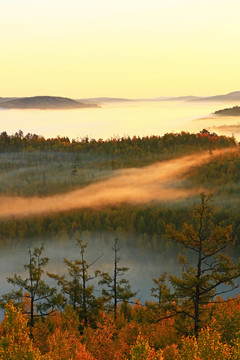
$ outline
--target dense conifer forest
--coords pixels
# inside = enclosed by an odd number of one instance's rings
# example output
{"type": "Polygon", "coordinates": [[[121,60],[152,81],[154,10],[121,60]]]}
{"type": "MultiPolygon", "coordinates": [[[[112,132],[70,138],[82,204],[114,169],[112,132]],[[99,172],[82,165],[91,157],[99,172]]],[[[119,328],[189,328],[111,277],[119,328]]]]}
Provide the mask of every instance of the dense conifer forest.
{"type": "Polygon", "coordinates": [[[57,238],[64,242],[67,238],[75,239],[78,247],[75,261],[64,257],[65,274],[47,273],[46,268],[49,260],[46,247],[29,246],[29,260],[24,266],[26,277],[16,274],[6,280],[13,286],[12,292],[1,296],[1,305],[5,314],[0,326],[0,359],[91,360],[138,360],[240,359],[240,297],[233,297],[230,290],[237,289],[240,273],[240,263],[236,260],[240,253],[240,216],[239,212],[240,168],[239,146],[234,137],[219,136],[204,130],[197,134],[183,133],[178,134],[172,133],[161,136],[112,138],[104,141],[85,138],[71,141],[67,138],[46,139],[36,134],[23,134],[20,130],[14,135],[0,133],[0,196],[20,197],[44,197],[55,194],[61,194],[107,179],[121,169],[137,168],[186,156],[208,152],[211,161],[191,167],[181,178],[181,187],[185,189],[199,188],[205,191],[185,199],[137,204],[124,203],[96,208],[85,208],[45,215],[25,217],[9,217],[0,219],[0,247],[11,244],[13,252],[15,244],[36,239],[57,238]],[[173,248],[180,252],[179,263],[182,268],[181,275],[163,273],[151,283],[153,300],[142,303],[128,279],[128,268],[121,265],[121,248],[118,243],[128,242],[132,236],[131,245],[145,249],[150,248],[166,257],[170,254],[173,248]],[[99,269],[92,271],[92,266],[102,255],[97,253],[95,259],[89,262],[87,255],[87,240],[92,232],[113,234],[112,253],[112,267],[108,273],[99,269]],[[216,153],[222,149],[232,149],[229,152],[216,153]],[[96,290],[92,279],[99,285],[96,290]]]}
{"type": "MultiPolygon", "coordinates": [[[[237,237],[237,244],[240,240],[240,219],[238,209],[238,199],[240,172],[240,157],[237,144],[233,137],[218,136],[205,130],[197,134],[182,133],[178,134],[168,134],[143,138],[135,137],[115,138],[104,141],[85,138],[71,141],[67,138],[44,139],[40,136],[32,134],[25,135],[20,131],[14,135],[8,135],[4,131],[0,136],[0,194],[10,196],[44,196],[76,189],[107,178],[119,169],[145,166],[155,162],[168,160],[191,154],[198,154],[204,151],[211,153],[218,149],[227,148],[236,148],[236,151],[218,156],[214,156],[212,160],[205,165],[193,167],[181,181],[184,188],[201,187],[214,194],[215,202],[215,217],[224,225],[232,224],[234,233],[237,237]]],[[[174,223],[178,226],[188,219],[192,207],[197,200],[196,196],[186,201],[182,200],[178,207],[171,203],[150,204],[152,206],[140,205],[134,206],[124,203],[120,206],[109,206],[100,210],[88,209],[82,209],[56,215],[41,216],[34,218],[0,220],[0,237],[3,242],[9,239],[17,239],[49,236],[76,236],[82,231],[115,232],[121,232],[137,234],[146,234],[150,237],[163,235],[165,223],[174,223]]]]}

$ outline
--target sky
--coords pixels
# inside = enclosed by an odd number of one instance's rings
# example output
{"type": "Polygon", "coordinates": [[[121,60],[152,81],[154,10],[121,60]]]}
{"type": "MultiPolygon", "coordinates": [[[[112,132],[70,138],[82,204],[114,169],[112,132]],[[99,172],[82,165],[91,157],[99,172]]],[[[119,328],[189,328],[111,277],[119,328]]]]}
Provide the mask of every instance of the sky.
{"type": "Polygon", "coordinates": [[[240,24],[239,20],[240,10],[240,0],[91,0],[0,0],[0,82],[0,97],[46,95],[82,98],[103,96],[136,98],[147,97],[192,95],[200,96],[220,94],[240,90],[240,24]]]}

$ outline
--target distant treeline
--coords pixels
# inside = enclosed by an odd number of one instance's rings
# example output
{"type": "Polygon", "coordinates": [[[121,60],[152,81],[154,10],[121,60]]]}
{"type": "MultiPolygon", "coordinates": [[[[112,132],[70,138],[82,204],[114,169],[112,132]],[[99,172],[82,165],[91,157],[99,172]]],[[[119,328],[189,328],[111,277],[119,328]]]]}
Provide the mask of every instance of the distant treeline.
{"type": "Polygon", "coordinates": [[[240,116],[240,108],[239,106],[235,106],[231,108],[227,108],[215,111],[214,114],[222,116],[240,116]]]}
{"type": "Polygon", "coordinates": [[[124,168],[135,167],[141,167],[159,161],[166,160],[207,150],[212,153],[216,149],[237,146],[234,137],[217,136],[204,130],[197,134],[182,132],[178,134],[172,133],[162,136],[113,138],[104,141],[85,138],[70,141],[68,137],[60,137],[47,139],[35,134],[27,134],[25,137],[20,129],[15,135],[9,135],[5,132],[0,133],[0,193],[7,195],[18,195],[22,196],[39,195],[49,195],[63,192],[87,185],[95,181],[108,177],[111,171],[124,168]]]}
{"type": "MultiPolygon", "coordinates": [[[[97,232],[100,237],[107,232],[121,235],[122,242],[126,241],[126,244],[130,244],[132,234],[134,237],[134,246],[145,249],[152,249],[165,253],[171,251],[173,244],[168,241],[162,239],[165,232],[165,225],[170,222],[180,229],[183,223],[191,220],[192,216],[192,206],[197,203],[197,197],[188,201],[175,204],[168,204],[149,207],[145,205],[137,206],[123,205],[120,207],[109,207],[101,210],[85,209],[59,215],[43,216],[33,218],[0,220],[0,244],[10,244],[15,238],[18,242],[25,239],[44,238],[57,238],[63,241],[70,238],[72,239],[81,237],[83,233],[85,238],[97,232]]],[[[236,243],[239,250],[240,243],[240,225],[239,202],[233,203],[224,201],[220,204],[216,198],[213,214],[216,220],[222,226],[232,225],[233,229],[233,236],[236,237],[236,243]]]]}
{"type": "Polygon", "coordinates": [[[162,136],[131,137],[127,136],[123,137],[116,137],[106,140],[100,139],[96,140],[85,137],[78,140],[73,139],[72,141],[67,137],[45,138],[38,135],[29,133],[24,136],[23,132],[20,130],[13,135],[8,135],[5,131],[0,134],[0,152],[33,151],[50,151],[73,152],[83,152],[97,154],[109,154],[113,156],[136,156],[137,159],[143,156],[152,156],[156,154],[167,152],[173,153],[176,152],[186,153],[189,151],[208,149],[211,143],[217,148],[232,146],[236,145],[234,137],[219,136],[215,134],[210,134],[206,129],[197,134],[191,134],[187,132],[175,133],[168,133],[162,136]]]}

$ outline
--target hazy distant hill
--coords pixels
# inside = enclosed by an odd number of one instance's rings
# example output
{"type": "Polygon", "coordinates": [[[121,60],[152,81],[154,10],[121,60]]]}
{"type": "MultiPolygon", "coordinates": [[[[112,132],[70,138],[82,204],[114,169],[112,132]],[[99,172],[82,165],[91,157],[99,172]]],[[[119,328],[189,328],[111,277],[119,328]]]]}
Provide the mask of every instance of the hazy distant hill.
{"type": "Polygon", "coordinates": [[[139,101],[138,99],[134,99],[120,98],[102,97],[97,97],[99,98],[92,98],[78,99],[75,101],[80,101],[86,103],[103,103],[120,102],[124,102],[139,101]]]}
{"type": "Polygon", "coordinates": [[[7,98],[0,97],[0,105],[3,101],[4,102],[16,99],[15,97],[10,97],[12,98],[6,97],[7,98]]]}
{"type": "Polygon", "coordinates": [[[160,97],[148,99],[143,99],[141,100],[150,101],[189,101],[193,100],[198,99],[198,97],[192,96],[180,96],[178,97],[160,97]]]}
{"type": "Polygon", "coordinates": [[[215,111],[214,114],[222,116],[240,116],[240,108],[239,106],[235,106],[231,108],[227,108],[215,111]]]}
{"type": "Polygon", "coordinates": [[[9,100],[4,100],[4,97],[0,102],[0,107],[6,109],[73,109],[77,108],[96,107],[99,105],[95,104],[89,104],[70,99],[70,98],[59,97],[47,96],[34,96],[36,97],[31,97],[17,98],[9,100]]]}
{"type": "Polygon", "coordinates": [[[205,97],[188,96],[170,97],[141,98],[131,99],[125,98],[103,97],[92,98],[74,99],[67,98],[63,97],[45,96],[41,96],[18,98],[6,98],[0,97],[0,108],[11,109],[71,109],[78,108],[95,107],[99,107],[98,103],[99,104],[117,103],[132,102],[161,102],[168,101],[197,102],[220,102],[224,103],[239,102],[240,104],[240,91],[236,91],[228,94],[205,97]]]}
{"type": "Polygon", "coordinates": [[[81,99],[77,101],[82,101],[86,103],[105,103],[124,102],[142,102],[146,101],[149,102],[154,101],[152,102],[167,101],[187,101],[195,99],[197,99],[197,97],[193,96],[184,96],[180,97],[166,97],[146,98],[138,98],[134,99],[124,98],[117,98],[105,97],[91,98],[81,99]]]}
{"type": "Polygon", "coordinates": [[[144,98],[135,98],[137,99],[120,98],[103,97],[93,98],[81,99],[78,101],[82,101],[86,103],[97,103],[130,102],[137,102],[141,101],[154,102],[174,101],[191,102],[224,102],[228,103],[235,102],[240,102],[240,91],[236,91],[228,94],[222,95],[211,96],[199,97],[190,95],[188,96],[170,97],[166,97],[144,98]]]}
{"type": "Polygon", "coordinates": [[[187,100],[190,102],[240,102],[240,91],[236,91],[223,95],[219,95],[207,97],[197,97],[194,99],[187,100]]]}

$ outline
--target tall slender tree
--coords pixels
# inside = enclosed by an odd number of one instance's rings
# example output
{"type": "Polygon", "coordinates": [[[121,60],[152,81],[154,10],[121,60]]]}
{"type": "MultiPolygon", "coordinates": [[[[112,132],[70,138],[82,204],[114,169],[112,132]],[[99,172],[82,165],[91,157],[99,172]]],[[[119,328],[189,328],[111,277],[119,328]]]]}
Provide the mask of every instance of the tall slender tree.
{"type": "Polygon", "coordinates": [[[91,321],[97,313],[103,306],[103,301],[102,297],[95,296],[94,291],[94,286],[90,284],[91,280],[95,279],[100,275],[100,271],[96,270],[92,275],[89,275],[89,270],[98,260],[102,256],[100,256],[92,262],[88,264],[85,258],[85,252],[87,245],[83,243],[82,239],[76,239],[77,243],[80,248],[80,259],[70,260],[64,259],[64,263],[67,268],[67,275],[60,275],[52,274],[48,273],[49,276],[54,279],[61,288],[61,292],[65,300],[65,304],[69,304],[73,306],[74,310],[78,312],[80,321],[84,321],[85,325],[87,325],[88,321],[91,321]]]}
{"type": "Polygon", "coordinates": [[[42,257],[42,253],[44,249],[44,244],[39,248],[34,248],[33,252],[29,246],[29,263],[24,265],[24,268],[27,272],[27,276],[24,280],[20,275],[14,274],[14,277],[7,277],[7,282],[18,288],[18,290],[13,290],[9,293],[2,296],[2,305],[9,301],[16,301],[21,307],[24,303],[29,303],[29,309],[23,306],[23,311],[30,316],[30,323],[31,329],[34,325],[34,318],[36,317],[49,315],[53,313],[55,308],[61,304],[62,300],[61,295],[57,295],[56,288],[48,286],[44,279],[44,269],[49,261],[49,257],[42,257]]]}
{"type": "Polygon", "coordinates": [[[136,292],[132,292],[130,284],[128,279],[122,278],[119,281],[119,277],[123,276],[128,269],[127,267],[119,267],[120,258],[118,254],[120,249],[118,246],[118,239],[116,236],[113,246],[112,250],[114,251],[114,267],[112,276],[108,273],[104,272],[101,274],[102,278],[98,283],[103,286],[102,293],[106,303],[112,304],[110,306],[113,310],[115,321],[117,317],[117,306],[119,302],[129,302],[131,298],[133,298],[136,294],[136,292]]]}
{"type": "Polygon", "coordinates": [[[181,307],[179,313],[183,313],[194,320],[194,332],[197,338],[201,324],[201,315],[204,310],[204,305],[214,301],[215,296],[224,294],[236,288],[238,285],[235,280],[240,276],[240,261],[236,264],[223,252],[227,247],[234,244],[231,226],[222,227],[214,224],[212,220],[212,208],[211,206],[213,199],[212,193],[208,196],[202,193],[200,197],[200,205],[195,208],[192,223],[188,224],[184,223],[181,231],[177,231],[172,225],[166,225],[166,237],[174,240],[182,245],[194,253],[191,263],[196,261],[195,266],[189,263],[185,256],[179,255],[179,261],[182,266],[182,276],[169,276],[169,279],[174,289],[174,294],[173,298],[181,307]]]}
{"type": "Polygon", "coordinates": [[[166,282],[167,276],[167,272],[164,272],[163,274],[158,277],[160,278],[153,278],[154,286],[151,290],[151,295],[157,299],[158,305],[162,305],[169,300],[170,296],[170,287],[168,286],[166,282]]]}

